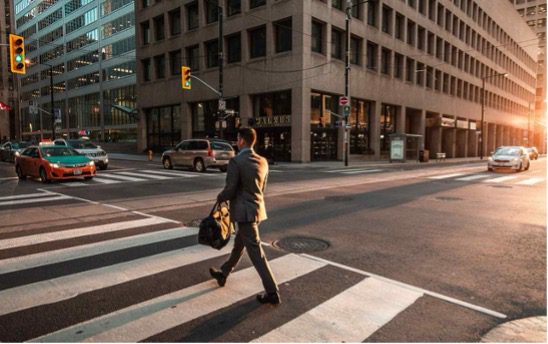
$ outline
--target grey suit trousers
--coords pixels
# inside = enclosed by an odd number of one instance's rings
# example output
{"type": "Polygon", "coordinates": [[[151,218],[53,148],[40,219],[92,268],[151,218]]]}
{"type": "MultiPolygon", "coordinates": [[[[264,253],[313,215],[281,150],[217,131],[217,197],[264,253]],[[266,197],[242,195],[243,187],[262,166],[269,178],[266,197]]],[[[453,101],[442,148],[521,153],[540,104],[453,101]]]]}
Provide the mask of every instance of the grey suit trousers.
{"type": "Polygon", "coordinates": [[[235,238],[234,245],[229,258],[221,267],[221,270],[225,276],[228,276],[232,271],[239,261],[243,253],[244,247],[247,251],[248,255],[260,277],[266,292],[269,293],[273,293],[278,292],[278,287],[274,278],[264,251],[261,246],[258,228],[258,223],[254,222],[238,222],[238,230],[235,238]]]}

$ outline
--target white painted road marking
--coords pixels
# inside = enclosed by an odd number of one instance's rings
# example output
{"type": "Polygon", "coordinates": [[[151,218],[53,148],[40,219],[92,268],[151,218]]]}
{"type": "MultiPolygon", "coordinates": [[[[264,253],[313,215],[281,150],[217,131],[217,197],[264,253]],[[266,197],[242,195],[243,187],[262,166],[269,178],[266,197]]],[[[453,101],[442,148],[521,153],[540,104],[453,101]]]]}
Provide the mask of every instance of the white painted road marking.
{"type": "Polygon", "coordinates": [[[455,173],[451,174],[437,176],[433,176],[427,178],[438,180],[442,179],[446,179],[455,177],[464,175],[464,173],[455,173]]]}
{"type": "Polygon", "coordinates": [[[99,177],[95,177],[94,176],[93,181],[104,184],[112,184],[121,183],[121,181],[108,179],[99,177]]]}
{"type": "Polygon", "coordinates": [[[163,176],[157,175],[153,175],[149,174],[145,175],[139,173],[129,172],[120,172],[115,175],[117,175],[121,174],[127,176],[139,177],[144,178],[142,177],[153,179],[161,180],[172,179],[172,177],[163,176]]]}
{"type": "Polygon", "coordinates": [[[113,179],[118,179],[126,181],[145,181],[148,179],[138,178],[132,177],[115,174],[101,174],[102,177],[113,179]]]}
{"type": "Polygon", "coordinates": [[[505,181],[512,180],[518,178],[515,176],[507,176],[503,177],[500,177],[486,180],[483,182],[490,183],[500,183],[505,181]]]}
{"type": "Polygon", "coordinates": [[[515,184],[518,185],[533,185],[541,182],[544,181],[544,178],[536,177],[532,177],[522,181],[521,181],[515,184]]]}
{"type": "Polygon", "coordinates": [[[455,180],[462,181],[470,181],[485,178],[489,177],[491,175],[485,174],[481,174],[477,175],[473,175],[465,177],[459,178],[458,178],[455,180]]]}
{"type": "Polygon", "coordinates": [[[49,197],[43,197],[28,199],[29,198],[23,199],[8,201],[6,201],[0,202],[0,206],[5,206],[21,204],[26,204],[42,202],[54,201],[73,198],[69,196],[59,195],[61,196],[52,196],[50,193],[49,197]]]}

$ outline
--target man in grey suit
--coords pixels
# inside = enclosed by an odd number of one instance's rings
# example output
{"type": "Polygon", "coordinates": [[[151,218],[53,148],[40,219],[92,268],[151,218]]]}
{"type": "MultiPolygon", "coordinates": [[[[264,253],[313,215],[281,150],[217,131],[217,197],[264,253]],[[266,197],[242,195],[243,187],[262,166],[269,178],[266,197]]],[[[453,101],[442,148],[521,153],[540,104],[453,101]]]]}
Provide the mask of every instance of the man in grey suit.
{"type": "Polygon", "coordinates": [[[238,131],[238,146],[240,150],[237,156],[229,161],[225,186],[217,198],[218,202],[230,201],[230,219],[238,224],[238,228],[232,251],[228,260],[222,265],[220,269],[210,268],[210,273],[217,281],[220,287],[225,285],[227,278],[239,261],[245,247],[249,257],[260,276],[266,293],[257,295],[257,300],[261,303],[280,304],[281,300],[279,294],[279,290],[261,245],[259,233],[259,223],[267,218],[264,200],[264,192],[266,185],[268,173],[268,163],[264,158],[255,153],[253,149],[256,139],[256,131],[251,128],[243,128],[238,131]]]}

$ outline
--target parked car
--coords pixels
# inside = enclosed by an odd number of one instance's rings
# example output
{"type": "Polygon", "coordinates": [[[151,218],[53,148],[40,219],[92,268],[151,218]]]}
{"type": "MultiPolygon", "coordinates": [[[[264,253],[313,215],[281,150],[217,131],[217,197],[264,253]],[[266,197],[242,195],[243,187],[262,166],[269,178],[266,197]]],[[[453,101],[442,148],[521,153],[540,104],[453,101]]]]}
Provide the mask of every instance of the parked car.
{"type": "Polygon", "coordinates": [[[22,141],[20,142],[7,142],[0,146],[0,161],[5,161],[14,162],[16,154],[21,152],[22,150],[30,145],[28,142],[22,141]]]}
{"type": "Polygon", "coordinates": [[[78,178],[91,179],[96,175],[96,170],[95,163],[90,159],[85,156],[80,154],[75,150],[69,147],[56,145],[44,144],[46,145],[34,146],[29,147],[16,157],[15,162],[15,169],[19,179],[24,180],[27,176],[40,178],[42,182],[47,183],[53,180],[58,180],[78,178]]]}
{"type": "Polygon", "coordinates": [[[181,166],[190,167],[199,172],[205,172],[207,168],[212,167],[219,168],[221,171],[226,172],[229,160],[236,155],[230,144],[211,139],[189,139],[181,142],[172,149],[165,151],[162,155],[162,161],[164,168],[171,169],[175,166],[181,166]]]}
{"type": "Polygon", "coordinates": [[[539,155],[538,151],[536,147],[528,147],[527,149],[529,156],[530,160],[537,160],[539,155]]]}
{"type": "Polygon", "coordinates": [[[109,161],[107,153],[99,146],[95,145],[88,139],[71,139],[67,140],[63,139],[58,139],[53,142],[57,145],[67,146],[73,148],[79,153],[87,156],[87,157],[95,162],[96,166],[103,170],[107,169],[109,161]]]}
{"type": "Polygon", "coordinates": [[[501,147],[498,147],[495,152],[493,152],[491,157],[488,158],[488,171],[494,171],[497,169],[511,169],[517,172],[524,170],[528,170],[530,166],[530,162],[529,155],[525,147],[519,146],[505,146],[501,147]]]}

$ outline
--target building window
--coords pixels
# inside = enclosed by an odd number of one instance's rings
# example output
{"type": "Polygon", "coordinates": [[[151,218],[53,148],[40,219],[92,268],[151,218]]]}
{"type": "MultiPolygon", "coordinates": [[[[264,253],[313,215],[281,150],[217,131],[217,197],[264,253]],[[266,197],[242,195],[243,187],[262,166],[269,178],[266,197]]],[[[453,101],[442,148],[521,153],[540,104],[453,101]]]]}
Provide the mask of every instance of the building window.
{"type": "Polygon", "coordinates": [[[140,24],[141,30],[141,34],[142,44],[145,45],[149,44],[151,40],[150,23],[147,21],[140,24]]]}
{"type": "Polygon", "coordinates": [[[418,62],[416,65],[416,71],[415,69],[416,75],[416,83],[421,86],[424,86],[424,79],[426,72],[425,65],[422,63],[418,62]]]}
{"type": "Polygon", "coordinates": [[[409,82],[413,83],[414,82],[415,70],[415,62],[413,59],[407,58],[406,59],[406,81],[409,82]]]}
{"type": "Polygon", "coordinates": [[[367,42],[367,68],[371,70],[376,70],[377,68],[378,45],[372,42],[367,42]]]}
{"type": "Polygon", "coordinates": [[[288,18],[274,23],[275,37],[275,49],[276,53],[278,53],[292,50],[292,18],[288,18]]]}
{"type": "Polygon", "coordinates": [[[161,79],[165,78],[165,57],[163,54],[154,57],[154,61],[156,73],[156,77],[157,79],[161,79]]]}
{"type": "Polygon", "coordinates": [[[204,0],[205,5],[206,17],[206,23],[208,24],[213,23],[218,21],[218,16],[219,14],[218,9],[219,9],[217,5],[210,0],[204,0]]]}
{"type": "Polygon", "coordinates": [[[141,1],[142,7],[142,8],[146,8],[150,6],[152,2],[152,0],[143,0],[141,1]]]}
{"type": "Polygon", "coordinates": [[[198,5],[196,1],[192,3],[187,5],[186,4],[187,20],[188,26],[188,30],[192,30],[198,28],[199,24],[199,20],[198,5]]]}
{"type": "Polygon", "coordinates": [[[381,53],[381,73],[386,75],[390,75],[391,73],[391,59],[392,53],[389,49],[382,48],[381,53]]]}
{"type": "Polygon", "coordinates": [[[266,4],[266,0],[250,0],[249,7],[250,5],[250,9],[256,8],[257,7],[262,6],[266,4]]]}
{"type": "Polygon", "coordinates": [[[150,59],[145,59],[141,61],[142,65],[143,73],[143,80],[146,81],[150,81],[151,79],[151,63],[150,59]]]}
{"type": "Polygon", "coordinates": [[[418,41],[417,48],[420,50],[424,51],[426,47],[425,46],[425,36],[426,32],[425,29],[419,26],[417,32],[418,37],[417,38],[417,43],[418,41]]]}
{"type": "Polygon", "coordinates": [[[343,50],[343,32],[337,29],[333,28],[331,34],[331,56],[334,58],[338,59],[342,59],[343,55],[342,48],[343,50]]]}
{"type": "Polygon", "coordinates": [[[324,24],[320,22],[312,20],[312,30],[311,47],[311,51],[319,53],[323,53],[323,32],[324,24]]]}
{"type": "Polygon", "coordinates": [[[241,0],[227,0],[226,2],[227,16],[232,16],[241,13],[241,0]]]}
{"type": "Polygon", "coordinates": [[[350,44],[351,51],[350,60],[351,63],[357,65],[361,65],[361,57],[362,39],[357,37],[351,37],[350,44]]]}
{"type": "Polygon", "coordinates": [[[377,27],[378,23],[378,2],[374,1],[369,1],[367,4],[367,21],[369,25],[377,27]]]}
{"type": "Polygon", "coordinates": [[[226,38],[227,48],[227,63],[231,63],[240,62],[241,60],[241,34],[237,33],[226,38]]]}
{"type": "Polygon", "coordinates": [[[402,79],[403,77],[403,55],[396,53],[394,55],[394,77],[398,79],[402,79]]]}
{"type": "Polygon", "coordinates": [[[383,5],[382,10],[382,31],[386,33],[391,34],[392,32],[392,17],[393,11],[390,7],[386,6],[383,5]]]}
{"type": "Polygon", "coordinates": [[[404,39],[404,20],[405,20],[404,16],[398,13],[397,13],[395,17],[395,37],[403,41],[404,39]]]}
{"type": "Polygon", "coordinates": [[[361,18],[361,12],[362,4],[362,0],[352,0],[351,15],[356,18],[359,19],[361,18]]]}
{"type": "Polygon", "coordinates": [[[249,48],[250,58],[262,57],[266,56],[266,25],[255,29],[248,30],[249,40],[249,48]]]}
{"type": "Polygon", "coordinates": [[[204,43],[206,52],[206,67],[209,68],[216,67],[219,65],[218,46],[218,41],[219,40],[215,39],[204,43]]]}
{"type": "Polygon", "coordinates": [[[337,8],[335,9],[343,10],[343,1],[341,0],[331,0],[332,6],[332,8],[337,8]]]}
{"type": "Polygon", "coordinates": [[[155,33],[155,40],[158,41],[162,40],[165,38],[164,25],[164,17],[165,16],[161,15],[157,17],[156,16],[153,20],[155,33]]]}
{"type": "Polygon", "coordinates": [[[199,71],[200,67],[199,60],[199,45],[195,45],[186,48],[186,62],[189,67],[193,70],[195,71],[199,71]]]}
{"type": "Polygon", "coordinates": [[[171,51],[169,54],[170,65],[171,75],[179,75],[181,72],[181,50],[179,49],[180,50],[171,51]]]}
{"type": "Polygon", "coordinates": [[[169,16],[170,34],[172,36],[177,35],[181,33],[181,19],[180,10],[178,7],[177,9],[169,12],[169,16]]]}
{"type": "Polygon", "coordinates": [[[407,42],[408,44],[413,46],[415,42],[415,34],[416,26],[414,22],[408,19],[407,24],[407,42]]]}

